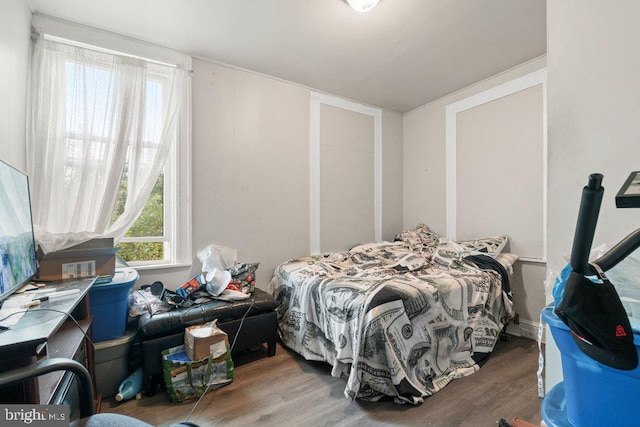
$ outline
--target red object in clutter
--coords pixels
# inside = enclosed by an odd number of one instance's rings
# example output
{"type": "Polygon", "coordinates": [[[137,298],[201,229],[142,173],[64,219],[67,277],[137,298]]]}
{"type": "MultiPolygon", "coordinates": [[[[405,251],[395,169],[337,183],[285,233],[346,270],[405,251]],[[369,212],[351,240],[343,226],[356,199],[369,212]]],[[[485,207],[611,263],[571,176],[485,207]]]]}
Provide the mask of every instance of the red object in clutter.
{"type": "Polygon", "coordinates": [[[201,275],[197,275],[176,289],[176,293],[181,296],[186,298],[187,297],[194,292],[198,290],[201,286],[205,284],[204,279],[201,275]]]}

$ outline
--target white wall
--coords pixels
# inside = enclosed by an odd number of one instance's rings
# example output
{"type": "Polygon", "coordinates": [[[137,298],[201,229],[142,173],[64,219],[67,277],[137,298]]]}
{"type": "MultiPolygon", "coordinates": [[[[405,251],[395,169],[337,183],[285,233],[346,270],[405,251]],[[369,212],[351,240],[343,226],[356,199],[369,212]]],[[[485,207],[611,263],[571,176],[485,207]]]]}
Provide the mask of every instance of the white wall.
{"type": "MultiPolygon", "coordinates": [[[[276,265],[290,258],[307,254],[309,245],[309,89],[254,74],[194,60],[193,89],[193,235],[194,253],[212,243],[237,249],[240,262],[261,262],[257,275],[257,286],[264,289],[276,265]]],[[[196,260],[194,267],[200,268],[200,263],[196,260]]]]}
{"type": "MultiPolygon", "coordinates": [[[[212,243],[237,249],[239,260],[243,262],[260,262],[256,285],[264,290],[275,267],[290,258],[308,255],[310,246],[309,149],[310,89],[264,76],[198,60],[193,60],[193,147],[192,152],[193,236],[194,253],[212,243]]],[[[390,239],[401,230],[402,180],[402,138],[401,115],[390,112],[383,112],[383,238],[390,239]]],[[[201,262],[196,258],[191,269],[156,272],[143,272],[140,283],[149,283],[153,280],[161,280],[169,287],[177,285],[199,271],[201,262]]]]}
{"type": "MultiPolygon", "coordinates": [[[[543,68],[547,65],[544,57],[529,62],[405,114],[403,118],[404,146],[403,162],[404,192],[403,228],[410,228],[421,222],[425,223],[441,236],[446,236],[446,181],[445,110],[446,106],[543,68]]],[[[533,264],[520,262],[516,264],[512,287],[516,301],[516,307],[522,321],[531,326],[538,322],[540,311],[544,304],[544,282],[546,269],[544,264],[533,264]]],[[[530,336],[528,330],[525,335],[530,336]]]]}
{"type": "Polygon", "coordinates": [[[25,0],[1,0],[0,6],[0,158],[14,166],[24,171],[26,167],[26,122],[27,92],[30,58],[30,32],[31,12],[25,0]]]}
{"type": "Polygon", "coordinates": [[[447,165],[455,168],[456,176],[455,188],[448,188],[450,196],[455,197],[455,212],[448,212],[447,226],[449,230],[455,230],[458,239],[470,239],[482,236],[494,236],[506,233],[510,237],[509,250],[523,258],[544,259],[544,161],[544,83],[539,83],[525,89],[518,87],[518,91],[491,101],[483,99],[477,102],[483,102],[454,115],[450,114],[447,119],[455,122],[455,137],[451,136],[447,142],[450,149],[456,151],[456,160],[447,165]]]}
{"type": "MultiPolygon", "coordinates": [[[[598,172],[603,174],[605,191],[593,246],[605,243],[615,243],[640,225],[640,211],[633,209],[615,209],[614,197],[630,172],[640,170],[640,27],[638,23],[640,4],[637,0],[620,0],[612,3],[593,0],[551,0],[547,2],[548,25],[548,144],[549,149],[548,214],[548,270],[556,273],[566,263],[561,257],[570,253],[582,190],[590,173],[598,172]]],[[[559,380],[559,358],[548,353],[547,362],[547,388],[559,380]]]]}

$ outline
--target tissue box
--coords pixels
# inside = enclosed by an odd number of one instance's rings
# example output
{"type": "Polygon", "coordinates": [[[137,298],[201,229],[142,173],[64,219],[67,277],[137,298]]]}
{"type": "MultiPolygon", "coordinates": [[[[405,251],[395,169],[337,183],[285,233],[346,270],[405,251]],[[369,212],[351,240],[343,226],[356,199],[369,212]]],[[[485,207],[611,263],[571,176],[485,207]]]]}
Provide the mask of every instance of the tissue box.
{"type": "Polygon", "coordinates": [[[202,325],[191,326],[185,329],[184,350],[188,357],[192,360],[198,360],[208,356],[209,354],[213,354],[214,358],[222,354],[226,353],[228,346],[228,339],[227,334],[216,326],[215,322],[212,322],[202,325]]]}

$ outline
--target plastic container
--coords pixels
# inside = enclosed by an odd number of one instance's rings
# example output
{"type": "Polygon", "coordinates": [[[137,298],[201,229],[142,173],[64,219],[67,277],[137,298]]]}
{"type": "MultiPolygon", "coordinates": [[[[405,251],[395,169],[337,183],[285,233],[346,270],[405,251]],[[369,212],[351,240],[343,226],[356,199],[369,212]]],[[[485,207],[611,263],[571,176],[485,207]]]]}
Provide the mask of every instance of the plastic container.
{"type": "Polygon", "coordinates": [[[94,343],[110,340],[122,337],[126,331],[127,312],[128,308],[127,301],[128,296],[139,277],[137,271],[131,268],[117,268],[112,281],[104,284],[95,284],[91,287],[90,294],[90,304],[91,312],[94,318],[92,323],[93,339],[94,343]]]}
{"type": "Polygon", "coordinates": [[[142,390],[143,382],[143,372],[142,367],[140,367],[122,382],[119,387],[115,399],[117,401],[129,400],[135,397],[138,398],[138,394],[142,390]]]}
{"type": "Polygon", "coordinates": [[[543,420],[548,427],[572,427],[568,421],[566,415],[566,402],[564,385],[563,381],[554,387],[546,395],[541,406],[541,412],[543,420]]]}
{"type": "Polygon", "coordinates": [[[607,276],[613,284],[629,317],[635,319],[640,323],[640,261],[632,257],[626,257],[624,260],[607,272],[607,276]]]}
{"type": "Polygon", "coordinates": [[[137,331],[135,328],[129,328],[124,336],[113,340],[104,341],[95,344],[95,372],[97,393],[105,397],[115,396],[122,381],[127,378],[129,371],[129,357],[137,331]]]}
{"type": "MultiPolygon", "coordinates": [[[[574,342],[570,330],[555,314],[551,305],[542,310],[542,318],[549,326],[555,341],[561,353],[564,382],[553,388],[547,395],[543,404],[542,416],[548,426],[562,426],[567,425],[575,427],[592,426],[640,426],[638,410],[640,406],[640,366],[633,370],[628,371],[615,369],[602,364],[585,355],[574,342]],[[559,423],[558,420],[563,410],[568,424],[559,423]],[[565,393],[559,392],[562,387],[565,393]]],[[[630,319],[634,334],[634,343],[640,353],[640,323],[635,319],[630,319]]]]}

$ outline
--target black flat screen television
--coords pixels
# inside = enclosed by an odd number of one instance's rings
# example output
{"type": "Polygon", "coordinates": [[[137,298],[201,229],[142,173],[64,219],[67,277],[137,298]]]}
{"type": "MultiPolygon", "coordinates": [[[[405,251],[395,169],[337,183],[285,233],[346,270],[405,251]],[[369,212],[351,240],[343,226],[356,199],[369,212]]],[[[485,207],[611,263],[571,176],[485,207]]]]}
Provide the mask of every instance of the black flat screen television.
{"type": "Polygon", "coordinates": [[[0,303],[12,293],[34,277],[37,271],[37,264],[28,178],[26,174],[0,160],[0,255],[1,259],[0,270],[0,303]]]}

